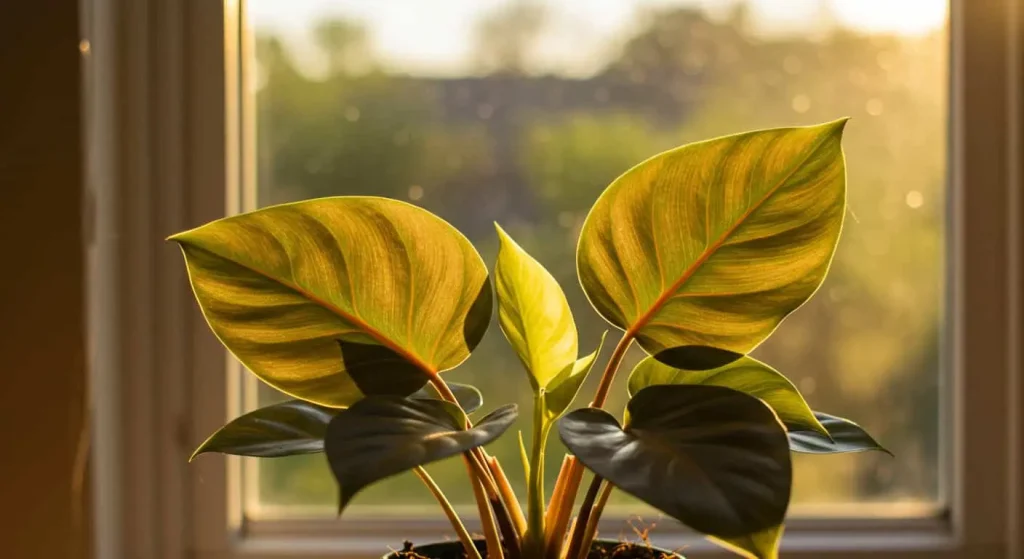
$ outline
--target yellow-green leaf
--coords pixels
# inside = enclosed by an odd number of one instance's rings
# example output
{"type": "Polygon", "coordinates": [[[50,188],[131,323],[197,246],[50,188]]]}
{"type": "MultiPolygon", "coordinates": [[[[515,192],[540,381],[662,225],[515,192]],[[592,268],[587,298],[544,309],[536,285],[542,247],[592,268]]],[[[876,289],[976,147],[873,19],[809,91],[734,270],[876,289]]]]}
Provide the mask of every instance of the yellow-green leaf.
{"type": "Polygon", "coordinates": [[[657,385],[711,385],[720,386],[743,392],[760,399],[771,407],[788,429],[795,429],[819,433],[829,442],[829,431],[822,425],[797,388],[783,375],[768,365],[747,355],[722,367],[704,371],[689,371],[673,368],[650,356],[638,363],[630,375],[627,387],[631,396],[644,388],[657,385]]]}
{"type": "Polygon", "coordinates": [[[784,530],[784,525],[779,525],[747,535],[734,538],[719,538],[712,536],[707,536],[708,540],[747,559],[778,559],[779,546],[784,530]]]}
{"type": "Polygon", "coordinates": [[[687,345],[715,347],[746,354],[766,338],[786,316],[808,299],[824,279],[840,233],[845,209],[845,165],[840,143],[845,119],[816,126],[755,131],[682,146],[644,161],[614,181],[595,203],[582,228],[577,257],[580,281],[589,299],[604,318],[630,335],[650,354],[687,345]]]}
{"type": "Polygon", "coordinates": [[[602,334],[598,347],[594,352],[575,361],[552,380],[545,394],[544,403],[549,420],[556,419],[569,408],[589,374],[597,357],[600,353],[607,335],[607,331],[602,334]]]}
{"type": "Polygon", "coordinates": [[[535,391],[546,388],[552,380],[576,361],[578,348],[577,332],[571,311],[563,291],[552,275],[499,227],[495,224],[500,243],[495,272],[495,290],[497,294],[499,325],[529,373],[530,381],[535,391]]]}
{"type": "MultiPolygon", "coordinates": [[[[380,346],[429,375],[458,366],[480,341],[491,315],[492,296],[484,263],[468,240],[446,222],[426,211],[403,202],[375,197],[333,197],[275,206],[223,219],[171,237],[182,246],[195,296],[211,328],[228,349],[257,376],[287,394],[325,406],[342,407],[354,381],[346,371],[342,355],[343,347],[380,346]]],[[[359,367],[367,374],[385,374],[396,360],[365,351],[359,367]],[[387,363],[376,373],[368,361],[380,359],[387,363]]],[[[405,383],[403,391],[415,390],[415,383],[405,383]]]]}

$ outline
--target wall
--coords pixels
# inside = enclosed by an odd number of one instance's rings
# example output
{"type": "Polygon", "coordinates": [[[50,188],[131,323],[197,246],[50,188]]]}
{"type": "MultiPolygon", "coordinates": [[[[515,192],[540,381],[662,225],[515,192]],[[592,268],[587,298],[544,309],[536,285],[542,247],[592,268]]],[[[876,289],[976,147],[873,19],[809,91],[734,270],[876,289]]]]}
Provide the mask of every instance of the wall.
{"type": "Polygon", "coordinates": [[[20,559],[86,558],[87,506],[81,481],[88,478],[82,470],[85,381],[84,279],[82,217],[83,180],[81,142],[79,7],[76,0],[0,1],[0,247],[0,471],[0,543],[2,556],[20,559]]]}

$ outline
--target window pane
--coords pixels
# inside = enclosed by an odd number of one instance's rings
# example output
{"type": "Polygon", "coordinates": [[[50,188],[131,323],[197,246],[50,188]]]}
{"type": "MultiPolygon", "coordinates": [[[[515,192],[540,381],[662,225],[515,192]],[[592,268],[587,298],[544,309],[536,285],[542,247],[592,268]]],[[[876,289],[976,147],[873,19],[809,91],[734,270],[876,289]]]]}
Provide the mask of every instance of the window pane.
{"type": "MultiPolygon", "coordinates": [[[[755,128],[815,123],[851,115],[845,142],[849,180],[849,215],[829,278],[813,300],[791,316],[755,354],[790,376],[815,408],[858,420],[898,455],[895,459],[878,453],[797,458],[795,496],[797,504],[887,504],[919,504],[939,501],[940,353],[943,323],[948,51],[946,4],[941,0],[906,2],[851,0],[752,0],[747,2],[550,0],[542,3],[486,1],[405,2],[302,0],[249,0],[248,12],[256,37],[256,198],[261,206],[327,195],[368,194],[404,199],[435,212],[466,233],[490,265],[497,254],[493,221],[498,221],[556,276],[568,293],[580,332],[581,352],[593,349],[607,325],[589,306],[575,278],[574,251],[579,228],[592,201],[615,176],[654,153],[682,143],[755,128]]],[[[248,511],[273,515],[291,505],[312,505],[331,515],[337,492],[321,455],[248,463],[248,511]]],[[[514,400],[527,410],[531,399],[525,374],[495,324],[471,358],[446,378],[480,386],[488,408],[514,400]]],[[[365,491],[352,515],[384,505],[434,506],[432,498],[413,476],[401,476],[365,491]]],[[[457,459],[430,468],[454,502],[470,503],[463,465],[457,459]]],[[[522,490],[515,433],[490,447],[522,490]]],[[[552,437],[547,471],[552,480],[563,453],[556,437],[552,437]]],[[[264,387],[258,395],[264,403],[280,397],[264,387]]],[[[623,406],[622,388],[611,406],[623,406]]],[[[625,370],[641,355],[634,349],[625,370]]]]}

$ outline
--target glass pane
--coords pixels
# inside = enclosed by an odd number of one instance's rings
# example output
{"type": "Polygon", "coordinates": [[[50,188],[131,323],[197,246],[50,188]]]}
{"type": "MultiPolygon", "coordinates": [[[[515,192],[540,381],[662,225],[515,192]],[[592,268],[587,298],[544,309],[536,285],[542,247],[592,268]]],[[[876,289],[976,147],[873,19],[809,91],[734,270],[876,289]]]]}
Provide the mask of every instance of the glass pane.
{"type": "MultiPolygon", "coordinates": [[[[815,408],[858,420],[898,455],[870,454],[797,458],[795,496],[798,505],[882,504],[891,514],[939,501],[940,345],[943,325],[948,56],[947,9],[943,0],[904,2],[859,0],[641,1],[554,0],[534,2],[464,0],[429,3],[406,1],[250,0],[247,10],[255,35],[256,197],[260,206],[328,195],[369,194],[405,199],[439,214],[467,234],[490,265],[497,254],[493,221],[498,221],[557,277],[567,291],[581,334],[581,351],[591,351],[607,326],[589,306],[575,278],[574,251],[579,228],[592,201],[617,174],[658,151],[690,141],[761,127],[810,124],[852,115],[845,141],[849,172],[849,214],[830,276],[815,298],[788,319],[755,354],[790,376],[815,408]]],[[[322,455],[248,463],[247,511],[258,515],[286,513],[292,505],[331,516],[337,493],[322,455]]],[[[471,358],[446,378],[478,385],[491,407],[514,400],[527,409],[531,402],[526,375],[495,324],[471,358]]],[[[435,511],[431,495],[409,474],[361,493],[351,514],[435,511]]],[[[455,460],[429,467],[454,502],[470,503],[463,465],[455,460]]],[[[523,482],[514,432],[491,446],[521,490],[523,482]]],[[[547,472],[552,480],[563,453],[556,437],[552,437],[547,472]]],[[[281,397],[264,387],[257,398],[265,403],[281,397]]]]}

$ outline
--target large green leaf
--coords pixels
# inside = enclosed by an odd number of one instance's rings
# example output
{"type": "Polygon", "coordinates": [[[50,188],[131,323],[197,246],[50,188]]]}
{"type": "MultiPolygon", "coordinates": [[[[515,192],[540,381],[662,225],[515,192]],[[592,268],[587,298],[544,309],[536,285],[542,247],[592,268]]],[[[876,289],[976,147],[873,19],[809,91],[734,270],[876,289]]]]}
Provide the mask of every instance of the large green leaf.
{"type": "Polygon", "coordinates": [[[330,421],[341,410],[319,406],[302,400],[291,400],[258,409],[240,416],[222,427],[197,448],[190,460],[201,454],[211,452],[254,457],[277,457],[322,452],[324,445],[323,441],[330,421]]]}
{"type": "Polygon", "coordinates": [[[789,430],[790,447],[795,452],[815,454],[829,454],[859,452],[877,450],[891,455],[892,453],[883,447],[859,425],[847,419],[819,412],[814,412],[816,417],[828,432],[831,437],[824,437],[819,433],[807,430],[803,425],[786,425],[789,430]]]}
{"type": "MultiPolygon", "coordinates": [[[[264,407],[245,414],[224,425],[199,446],[190,459],[207,452],[256,457],[275,457],[323,452],[323,440],[329,423],[342,409],[328,408],[300,400],[290,400],[264,407]]],[[[446,383],[465,413],[471,413],[483,405],[482,394],[473,386],[455,383],[446,383]]],[[[425,387],[410,396],[409,398],[438,400],[436,392],[425,387]]],[[[355,393],[350,395],[353,403],[363,398],[362,394],[355,393]]]]}
{"type": "Polygon", "coordinates": [[[573,411],[559,421],[559,432],[562,440],[584,465],[614,485],[698,531],[723,538],[744,536],[782,523],[789,503],[792,476],[790,454],[785,430],[771,409],[761,401],[741,392],[717,386],[695,385],[671,385],[645,388],[633,396],[628,405],[630,421],[623,430],[612,415],[602,410],[590,408],[573,411]]]}
{"type": "Polygon", "coordinates": [[[705,371],[687,371],[668,366],[651,357],[645,358],[633,370],[628,381],[628,392],[632,395],[649,386],[682,384],[722,386],[743,392],[762,400],[772,407],[783,423],[790,429],[797,428],[819,433],[828,441],[828,431],[821,424],[797,388],[783,375],[766,364],[750,357],[746,356],[722,367],[705,371]]]}
{"type": "Polygon", "coordinates": [[[502,330],[528,371],[530,380],[535,392],[545,388],[562,372],[571,368],[577,358],[578,344],[576,327],[566,298],[558,283],[544,267],[521,248],[499,225],[495,226],[501,243],[494,272],[499,322],[502,330]]]}
{"type": "MultiPolygon", "coordinates": [[[[378,387],[387,382],[372,382],[375,374],[394,380],[410,376],[410,368],[399,362],[408,361],[426,376],[458,366],[482,338],[491,314],[492,295],[484,264],[472,245],[454,228],[429,212],[399,201],[370,197],[332,197],[271,207],[217,221],[171,237],[182,246],[195,295],[213,332],[242,363],[267,383],[292,396],[331,407],[347,405],[343,398],[354,382],[340,363],[380,361],[377,368],[361,367],[368,375],[360,385],[378,387]],[[366,346],[381,346],[394,359],[364,351],[366,346]],[[341,355],[341,347],[356,349],[357,355],[341,355]]],[[[407,392],[426,378],[400,383],[407,392]]]]}
{"type": "Polygon", "coordinates": [[[839,236],[845,209],[845,168],[840,142],[845,119],[817,126],[756,131],[682,146],[642,162],[614,181],[595,203],[582,228],[577,255],[579,278],[590,301],[606,320],[630,334],[651,355],[682,346],[709,346],[746,354],[767,337],[781,321],[813,294],[825,276],[839,236]]]}
{"type": "Polygon", "coordinates": [[[339,513],[355,495],[370,484],[414,468],[457,455],[495,440],[516,420],[517,408],[513,403],[499,408],[484,417],[469,429],[464,429],[466,417],[455,404],[437,400],[399,398],[395,396],[369,396],[337,414],[328,426],[325,441],[325,449],[331,470],[340,486],[339,513]]]}
{"type": "Polygon", "coordinates": [[[707,537],[710,541],[722,547],[749,559],[778,559],[779,546],[784,530],[784,526],[778,525],[750,534],[733,538],[717,538],[713,536],[707,537]]]}

